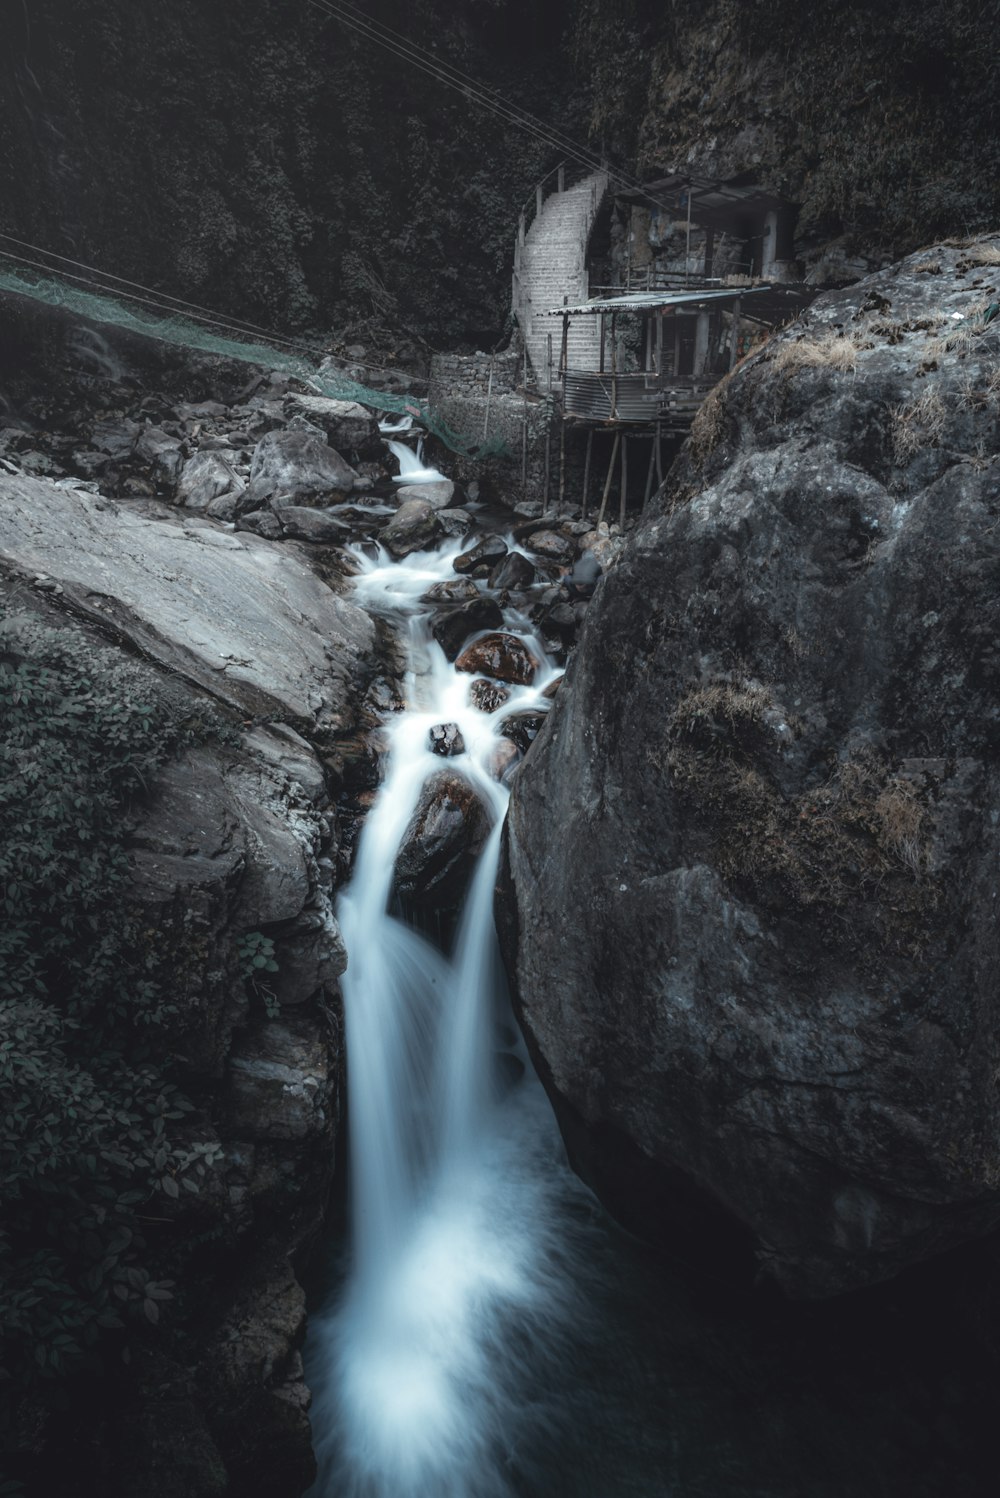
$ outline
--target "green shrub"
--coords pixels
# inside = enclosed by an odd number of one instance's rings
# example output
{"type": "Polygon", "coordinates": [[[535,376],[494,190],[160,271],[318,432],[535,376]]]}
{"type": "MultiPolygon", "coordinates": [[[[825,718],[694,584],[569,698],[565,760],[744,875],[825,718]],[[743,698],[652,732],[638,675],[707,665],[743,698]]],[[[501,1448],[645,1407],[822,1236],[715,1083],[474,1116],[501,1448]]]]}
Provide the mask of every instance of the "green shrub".
{"type": "Polygon", "coordinates": [[[177,1007],[167,961],[138,938],[140,923],[131,903],[127,841],[130,811],[168,755],[216,730],[208,720],[185,718],[149,670],[67,629],[51,629],[27,616],[0,616],[0,1316],[2,1367],[21,1396],[39,1382],[77,1370],[96,1358],[102,1338],[132,1322],[155,1323],[172,1289],[153,1275],[142,1231],[142,1208],[159,1192],[170,1198],[192,1189],[214,1158],[214,1145],[190,1142],[192,1106],[165,1073],[166,1027],[177,1007]]]}

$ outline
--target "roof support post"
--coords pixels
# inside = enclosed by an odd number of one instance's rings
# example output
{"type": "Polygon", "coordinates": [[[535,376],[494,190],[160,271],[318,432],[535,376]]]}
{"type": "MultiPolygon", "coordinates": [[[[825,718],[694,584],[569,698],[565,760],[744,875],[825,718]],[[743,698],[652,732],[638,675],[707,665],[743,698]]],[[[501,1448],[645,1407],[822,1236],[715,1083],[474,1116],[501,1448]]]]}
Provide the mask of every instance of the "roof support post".
{"type": "Polygon", "coordinates": [[[594,432],[592,427],[588,431],[584,472],[582,501],[581,518],[586,521],[589,502],[589,493],[593,442],[594,432]]]}
{"type": "Polygon", "coordinates": [[[623,434],[621,448],[621,468],[619,520],[620,528],[624,529],[627,505],[628,467],[628,436],[623,434]]]}
{"type": "Polygon", "coordinates": [[[730,371],[734,368],[737,361],[740,330],[740,321],[741,301],[738,297],[733,305],[732,317],[730,359],[730,371]]]}
{"type": "Polygon", "coordinates": [[[612,482],[621,436],[620,432],[616,432],[613,445],[600,508],[596,524],[598,528],[603,521],[612,482]]]}

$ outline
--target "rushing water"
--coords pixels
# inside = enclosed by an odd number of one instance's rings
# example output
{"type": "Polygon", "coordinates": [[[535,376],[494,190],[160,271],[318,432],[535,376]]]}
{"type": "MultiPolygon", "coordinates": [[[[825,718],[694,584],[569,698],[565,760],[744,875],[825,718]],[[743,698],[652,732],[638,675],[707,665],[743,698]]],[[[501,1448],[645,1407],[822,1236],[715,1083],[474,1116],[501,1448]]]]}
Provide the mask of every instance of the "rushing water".
{"type": "Polygon", "coordinates": [[[541,692],[554,673],[526,619],[508,612],[507,627],[525,636],[544,665],[536,680],[490,716],[468,705],[469,677],[455,671],[431,637],[424,592],[450,576],[458,544],[399,563],[359,557],[358,601],[395,621],[409,652],[406,710],[388,719],[385,780],[360,837],[354,874],[338,911],[350,959],[344,982],[349,1078],[352,1231],[349,1258],[339,1258],[327,1298],[311,1318],[306,1357],[319,1476],[311,1498],[942,1498],[995,1492],[976,1440],[991,1430],[991,1383],[982,1382],[958,1327],[962,1303],[935,1313],[920,1287],[831,1309],[799,1309],[727,1284],[699,1266],[658,1261],[611,1225],[567,1166],[546,1100],[530,1071],[502,1099],[494,1087],[495,1046],[512,1043],[492,920],[492,893],[506,790],[489,774],[490,756],[504,715],[545,705],[541,692]],[[443,766],[467,776],[492,812],[494,823],[447,952],[406,922],[392,900],[392,864],[425,779],[443,766]],[[462,730],[466,753],[444,761],[429,751],[428,729],[452,721],[462,730]]]}
{"type": "Polygon", "coordinates": [[[423,438],[419,437],[416,452],[401,441],[387,441],[386,446],[399,463],[400,471],[394,482],[403,485],[410,485],[445,481],[446,475],[436,469],[425,467],[422,458],[423,438]]]}

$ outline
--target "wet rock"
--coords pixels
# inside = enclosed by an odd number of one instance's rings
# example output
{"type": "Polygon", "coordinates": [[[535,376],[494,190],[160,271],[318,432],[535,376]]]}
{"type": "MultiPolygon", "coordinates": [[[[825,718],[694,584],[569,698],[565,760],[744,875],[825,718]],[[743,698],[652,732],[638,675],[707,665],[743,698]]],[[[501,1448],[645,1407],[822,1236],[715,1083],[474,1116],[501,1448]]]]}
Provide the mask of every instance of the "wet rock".
{"type": "Polygon", "coordinates": [[[400,894],[427,908],[450,909],[458,905],[463,897],[476,860],[489,834],[491,823],[490,813],[466,777],[442,770],[427,781],[403,838],[394,871],[395,885],[400,894]]]}
{"type": "Polygon", "coordinates": [[[494,535],[488,535],[479,539],[471,549],[454,559],[453,566],[457,573],[465,575],[474,573],[481,567],[489,571],[507,555],[507,545],[501,537],[494,535]]]}
{"type": "Polygon", "coordinates": [[[301,416],[321,430],[330,446],[339,452],[373,455],[380,443],[377,421],[373,413],[357,402],[339,400],[316,395],[292,394],[285,398],[284,411],[292,417],[301,416]]]}
{"type": "Polygon", "coordinates": [[[491,750],[488,763],[489,772],[492,778],[502,783],[507,783],[509,776],[520,760],[521,756],[520,750],[512,738],[500,737],[491,750]]]}
{"type": "Polygon", "coordinates": [[[326,1134],[334,1098],[334,1083],[330,1076],[327,1044],[321,1033],[321,1020],[318,1016],[284,1017],[279,1021],[269,1020],[249,1028],[234,1044],[230,1059],[230,1093],[231,1127],[237,1137],[255,1140],[299,1140],[326,1134]]]}
{"type": "Polygon", "coordinates": [[[178,480],[184,464],[182,445],[180,439],[167,433],[160,428],[151,426],[144,428],[136,442],[134,455],[149,464],[164,481],[172,483],[178,480]]]}
{"type": "Polygon", "coordinates": [[[574,607],[566,601],[560,601],[547,610],[541,621],[546,634],[555,634],[564,644],[572,643],[575,637],[577,626],[577,617],[574,607]]]}
{"type": "Polygon", "coordinates": [[[254,451],[249,483],[241,507],[247,511],[259,508],[268,500],[284,500],[295,504],[307,498],[345,496],[362,482],[356,472],[334,449],[313,434],[294,432],[272,432],[261,439],[254,451]]]}
{"type": "Polygon", "coordinates": [[[422,595],[421,601],[431,603],[448,603],[459,604],[480,598],[480,592],[473,581],[463,578],[457,578],[436,583],[422,595]]]}
{"type": "Polygon", "coordinates": [[[185,462],[178,483],[177,502],[190,510],[205,510],[211,501],[231,490],[242,492],[243,486],[230,465],[217,453],[209,452],[205,453],[199,452],[185,462]]]}
{"type": "Polygon", "coordinates": [[[514,779],[498,912],[518,1010],[580,1169],[620,1216],[650,1237],[669,1238],[683,1221],[699,1243],[745,1247],[791,1293],[816,1297],[872,1283],[1000,1225],[997,1167],[1000,931],[996,918],[1000,573],[995,452],[996,408],[969,399],[969,375],[996,366],[996,335],[967,317],[994,282],[1000,239],[970,249],[940,244],[854,287],[821,296],[795,325],[767,342],[718,389],[711,433],[695,432],[592,601],[568,692],[560,691],[543,737],[514,779]]]}
{"type": "Polygon", "coordinates": [[[503,624],[503,613],[495,599],[485,595],[477,595],[473,600],[436,618],[432,626],[432,633],[444,652],[448,660],[454,661],[471,634],[484,630],[494,630],[503,624]]]}
{"type": "Polygon", "coordinates": [[[516,636],[505,632],[496,632],[474,642],[459,655],[455,663],[457,670],[474,674],[482,674],[507,683],[529,686],[541,664],[523,641],[516,636]]]}
{"type": "Polygon", "coordinates": [[[136,422],[129,419],[96,422],[91,431],[92,446],[116,461],[129,457],[133,452],[143,429],[136,422]]]}
{"type": "Polygon", "coordinates": [[[262,759],[301,788],[310,802],[317,804],[325,800],[327,792],[325,775],[321,764],[310,744],[289,725],[274,723],[244,733],[243,741],[256,757],[262,759]]]}
{"type": "Polygon", "coordinates": [[[532,551],[544,558],[556,561],[566,561],[574,555],[576,549],[574,541],[556,531],[542,530],[533,533],[526,543],[532,551]]]}
{"type": "Polygon", "coordinates": [[[555,698],[558,691],[564,680],[564,676],[560,675],[548,684],[541,692],[542,697],[551,701],[555,698]]]}
{"type": "Polygon", "coordinates": [[[536,571],[534,564],[520,552],[511,551],[495,565],[489,576],[489,586],[494,589],[515,590],[529,586],[535,581],[536,571]]]}
{"type": "Polygon", "coordinates": [[[416,552],[428,549],[442,536],[442,528],[434,508],[423,499],[416,499],[403,503],[381,533],[381,542],[397,560],[416,552]]]}
{"type": "Polygon", "coordinates": [[[444,534],[452,536],[464,536],[471,526],[472,519],[468,511],[461,508],[447,508],[437,512],[440,525],[444,534]]]}
{"type": "Polygon", "coordinates": [[[455,722],[433,726],[429,732],[429,746],[435,754],[445,757],[450,757],[465,753],[465,741],[458,726],[455,722]]]}
{"type": "Polygon", "coordinates": [[[344,522],[321,510],[297,506],[276,506],[274,511],[284,537],[326,544],[342,543],[349,532],[349,527],[344,522]]]}
{"type": "Polygon", "coordinates": [[[307,1489],[316,1474],[307,1409],[310,1402],[299,1349],[305,1332],[305,1297],[288,1262],[279,1262],[264,1279],[256,1279],[243,1288],[207,1346],[201,1378],[212,1431],[224,1457],[230,1480],[229,1492],[260,1493],[268,1498],[307,1489]]]}
{"type": "Polygon", "coordinates": [[[546,716],[544,712],[525,711],[513,714],[503,719],[500,726],[500,734],[515,743],[522,753],[526,753],[534,740],[546,716]]]}
{"type": "Polygon", "coordinates": [[[436,510],[445,510],[455,506],[457,494],[456,486],[449,479],[428,483],[398,486],[397,499],[402,503],[419,500],[429,505],[436,510]]]}
{"type": "Polygon", "coordinates": [[[480,678],[473,682],[470,687],[469,697],[472,704],[481,711],[488,714],[494,712],[500,707],[506,704],[510,697],[510,693],[508,689],[497,682],[480,678]]]}
{"type": "Polygon", "coordinates": [[[266,508],[243,514],[236,519],[236,530],[250,533],[271,541],[280,541],[283,537],[283,531],[280,520],[273,510],[266,508]]]}

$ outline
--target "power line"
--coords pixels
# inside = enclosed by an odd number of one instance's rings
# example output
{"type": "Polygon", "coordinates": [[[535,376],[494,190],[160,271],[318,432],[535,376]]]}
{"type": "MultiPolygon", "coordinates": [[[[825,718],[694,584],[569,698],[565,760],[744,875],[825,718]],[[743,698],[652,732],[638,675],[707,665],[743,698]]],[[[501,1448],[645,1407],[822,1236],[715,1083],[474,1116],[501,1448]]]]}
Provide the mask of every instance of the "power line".
{"type": "Polygon", "coordinates": [[[621,184],[637,190],[643,190],[643,185],[639,179],[621,170],[606,168],[602,160],[557,127],[541,120],[529,111],[511,102],[497,88],[483,83],[454,64],[442,59],[416,41],[388,25],[369,16],[349,0],[325,0],[326,8],[333,10],[349,25],[345,11],[370,30],[391,38],[412,53],[419,54],[440,72],[452,75],[455,85],[462,85],[463,92],[470,88],[485,103],[489,95],[505,111],[512,122],[523,121],[525,128],[544,131],[550,143],[557,145],[598,169],[605,169],[621,184]]]}
{"type": "MultiPolygon", "coordinates": [[[[90,274],[76,275],[43,262],[18,255],[0,245],[0,256],[15,263],[33,268],[66,281],[73,281],[106,296],[110,294],[124,301],[136,302],[170,316],[184,315],[187,319],[247,339],[252,331],[269,343],[292,352],[324,358],[331,354],[329,349],[288,338],[252,324],[242,324],[211,310],[166,294],[138,283],[124,280],[100,269],[7,235],[0,234],[0,239],[15,243],[35,254],[56,259],[90,274]],[[135,292],[109,287],[95,277],[118,281],[122,285],[136,288],[135,292]],[[144,297],[136,292],[146,292],[144,297]]],[[[398,373],[387,366],[373,366],[358,360],[350,360],[351,366],[378,374],[398,373]]]]}
{"type": "Polygon", "coordinates": [[[615,182],[631,191],[640,193],[657,207],[666,207],[644,188],[637,178],[607,166],[596,156],[557,130],[511,104],[497,91],[490,97],[476,81],[449,64],[444,64],[421,47],[419,56],[415,45],[403,36],[367,19],[361,20],[346,12],[338,0],[306,0],[309,4],[338,20],[349,29],[379,45],[405,62],[452,88],[544,143],[574,158],[577,162],[593,171],[603,170],[615,182]]]}

